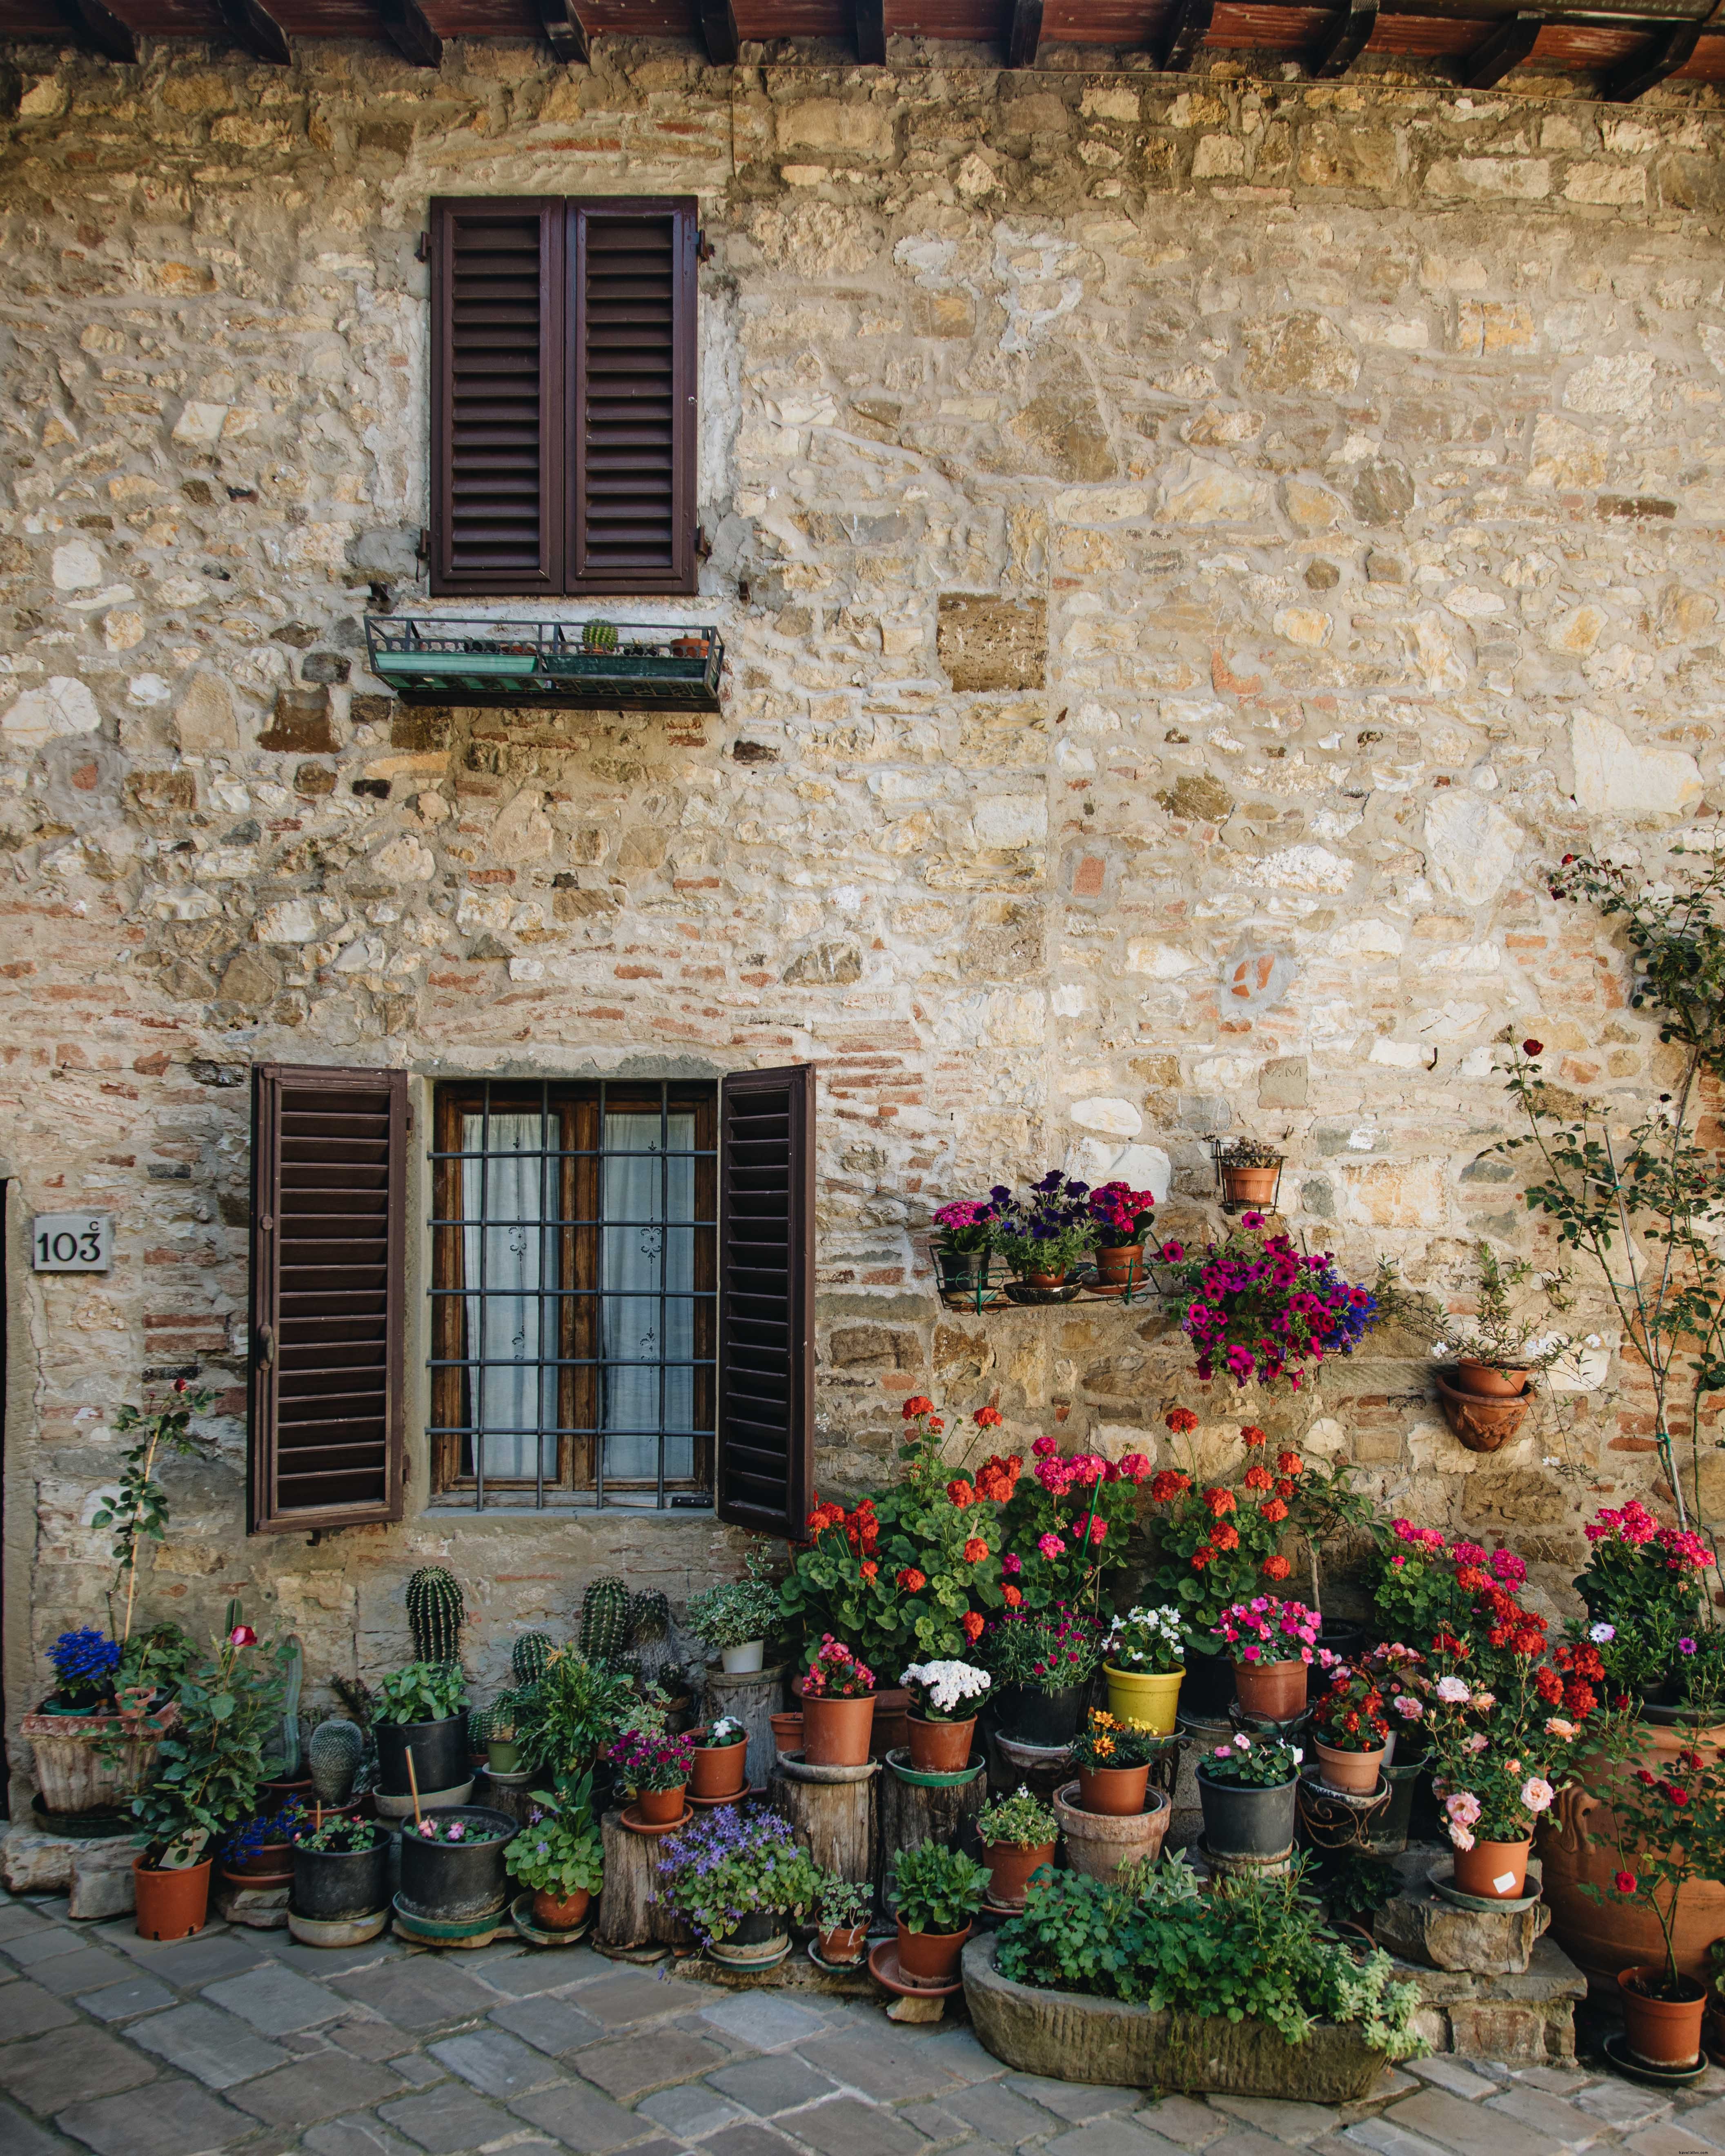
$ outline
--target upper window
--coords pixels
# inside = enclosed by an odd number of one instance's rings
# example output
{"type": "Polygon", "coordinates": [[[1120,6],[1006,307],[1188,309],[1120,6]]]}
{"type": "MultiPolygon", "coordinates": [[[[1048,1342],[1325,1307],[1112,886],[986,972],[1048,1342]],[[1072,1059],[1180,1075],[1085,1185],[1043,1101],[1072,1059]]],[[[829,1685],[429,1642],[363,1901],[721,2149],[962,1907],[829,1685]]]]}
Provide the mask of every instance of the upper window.
{"type": "Polygon", "coordinates": [[[432,202],[431,590],[434,595],[686,595],[697,590],[696,510],[697,215],[693,198],[438,198],[432,202]]]}

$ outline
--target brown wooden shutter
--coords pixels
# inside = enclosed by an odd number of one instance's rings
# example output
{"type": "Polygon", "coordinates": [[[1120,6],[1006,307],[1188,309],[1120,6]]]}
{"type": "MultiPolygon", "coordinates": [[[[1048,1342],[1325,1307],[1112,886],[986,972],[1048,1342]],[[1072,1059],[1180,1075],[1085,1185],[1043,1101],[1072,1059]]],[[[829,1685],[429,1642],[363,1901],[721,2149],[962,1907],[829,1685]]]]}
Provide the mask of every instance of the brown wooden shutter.
{"type": "Polygon", "coordinates": [[[721,1083],[719,1124],[720,1222],[717,1377],[716,1512],[720,1520],[793,1539],[803,1538],[813,1482],[814,1225],[814,1070],[805,1065],[728,1075],[721,1083]]]}
{"type": "Polygon", "coordinates": [[[399,1519],[403,1502],[408,1091],[403,1071],[261,1065],[254,1070],[252,1222],[249,1514],[251,1532],[290,1532],[399,1519]]]}
{"type": "Polygon", "coordinates": [[[432,536],[430,589],[434,594],[556,595],[564,589],[564,444],[566,431],[565,203],[555,198],[433,199],[432,205],[432,536]]]}
{"type": "Polygon", "coordinates": [[[577,200],[569,205],[571,472],[567,589],[572,594],[692,593],[696,590],[696,517],[697,210],[692,198],[577,200]]]}

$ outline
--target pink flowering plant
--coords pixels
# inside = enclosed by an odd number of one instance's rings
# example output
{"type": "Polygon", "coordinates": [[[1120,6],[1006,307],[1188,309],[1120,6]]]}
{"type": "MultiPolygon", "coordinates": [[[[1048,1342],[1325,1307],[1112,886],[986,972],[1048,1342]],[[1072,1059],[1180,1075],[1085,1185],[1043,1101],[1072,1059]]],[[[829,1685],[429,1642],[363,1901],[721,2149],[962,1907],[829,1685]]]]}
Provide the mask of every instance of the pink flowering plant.
{"type": "Polygon", "coordinates": [[[1374,1604],[1382,1626],[1420,1654],[1437,1656],[1446,1667],[1464,1660],[1470,1643],[1493,1647],[1489,1636],[1504,1605],[1497,1597],[1515,1595],[1526,1581],[1527,1564],[1507,1547],[1489,1552],[1480,1544],[1397,1517],[1375,1553],[1374,1604]]]}
{"type": "Polygon", "coordinates": [[[1223,1641],[1235,1662],[1270,1664],[1296,1659],[1309,1666],[1316,1660],[1321,1615],[1298,1601],[1258,1594],[1247,1602],[1235,1602],[1224,1610],[1211,1632],[1223,1641]]]}
{"type": "Polygon", "coordinates": [[[1091,1189],[1089,1198],[1089,1211],[1098,1232],[1098,1241],[1102,1247],[1118,1248],[1141,1245],[1152,1230],[1155,1200],[1153,1193],[1132,1191],[1124,1181],[1116,1180],[1091,1189]]]}
{"type": "Polygon", "coordinates": [[[1425,1755],[1427,1738],[1428,1707],[1425,1695],[1428,1681],[1425,1657],[1399,1640],[1377,1645],[1359,1660],[1359,1668],[1373,1680],[1381,1697],[1383,1717],[1397,1738],[1397,1763],[1405,1765],[1425,1755]]]}
{"type": "Polygon", "coordinates": [[[998,1687],[1015,1684],[1051,1694],[1086,1682],[1095,1671],[1101,1654],[1101,1636],[1095,1622],[1086,1611],[1057,1606],[1039,1610],[1009,1610],[985,1633],[982,1654],[998,1687]]]}
{"type": "Polygon", "coordinates": [[[848,1645],[829,1633],[824,1635],[821,1645],[803,1678],[803,1697],[849,1699],[866,1697],[876,1689],[876,1678],[874,1670],[860,1660],[848,1645]]]}
{"type": "Polygon", "coordinates": [[[1144,1454],[1128,1453],[1117,1462],[1092,1450],[1062,1455],[1058,1439],[1045,1435],[1034,1441],[1030,1472],[1017,1476],[1003,1509],[1001,1572],[1008,1608],[1045,1609],[1060,1603],[1099,1609],[1101,1583],[1131,1561],[1138,1511],[1137,1494],[1151,1475],[1151,1463],[1144,1454]]]}
{"type": "Polygon", "coordinates": [[[605,1756],[611,1764],[619,1784],[638,1792],[668,1792],[685,1786],[692,1773],[694,1748],[689,1738],[639,1730],[626,1731],[608,1747],[605,1756]]]}
{"type": "Polygon", "coordinates": [[[1199,1759],[1197,1773],[1210,1781],[1266,1789],[1283,1785],[1296,1778],[1304,1757],[1302,1748],[1266,1736],[1250,1736],[1241,1731],[1228,1743],[1217,1745],[1199,1759]]]}
{"type": "Polygon", "coordinates": [[[1176,1242],[1159,1246],[1166,1273],[1161,1286],[1168,1314],[1176,1319],[1196,1352],[1195,1373],[1204,1383],[1225,1372],[1241,1388],[1253,1382],[1271,1388],[1283,1380],[1297,1390],[1306,1373],[1331,1355],[1349,1355],[1376,1319],[1378,1302],[1371,1291],[1347,1281],[1336,1270],[1332,1253],[1302,1252],[1286,1235],[1270,1235],[1263,1214],[1248,1210],[1224,1240],[1190,1255],[1176,1242]]]}
{"type": "Polygon", "coordinates": [[[1702,1615],[1717,1566],[1712,1549],[1694,1532],[1662,1522],[1634,1498],[1620,1507],[1602,1509],[1584,1530],[1590,1546],[1589,1566],[1574,1583],[1588,1608],[1588,1635],[1599,1645],[1613,1690],[1656,1696],[1684,1691],[1688,1664],[1698,1656],[1701,1636],[1712,1629],[1702,1615]]]}
{"type": "Polygon", "coordinates": [[[489,1820],[472,1818],[451,1810],[426,1812],[409,1830],[419,1840],[429,1844],[454,1846],[486,1844],[506,1838],[504,1829],[489,1820]]]}
{"type": "Polygon", "coordinates": [[[1537,1679],[1542,1663],[1530,1655],[1501,1691],[1450,1671],[1425,1681],[1425,1724],[1435,1793],[1442,1804],[1445,1828],[1453,1845],[1466,1851],[1480,1840],[1514,1844],[1527,1841],[1573,1776],[1573,1760],[1584,1724],[1555,1710],[1537,1679]]]}
{"type": "Polygon", "coordinates": [[[932,1215],[942,1251],[952,1255],[977,1254],[988,1249],[994,1220],[994,1206],[988,1201],[958,1199],[937,1209],[932,1215]]]}

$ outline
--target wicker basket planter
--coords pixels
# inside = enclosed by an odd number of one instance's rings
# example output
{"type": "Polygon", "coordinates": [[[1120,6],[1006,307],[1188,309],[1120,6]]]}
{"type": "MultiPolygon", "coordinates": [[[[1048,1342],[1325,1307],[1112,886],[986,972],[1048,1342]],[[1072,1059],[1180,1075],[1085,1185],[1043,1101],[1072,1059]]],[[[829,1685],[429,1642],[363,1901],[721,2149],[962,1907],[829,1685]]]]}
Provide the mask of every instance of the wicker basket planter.
{"type": "Polygon", "coordinates": [[[22,1717],[19,1733],[32,1746],[37,1780],[45,1811],[59,1816],[110,1811],[126,1806],[151,1776],[162,1738],[178,1719],[178,1707],[172,1702],[139,1722],[115,1713],[76,1716],[31,1712],[22,1717]]]}

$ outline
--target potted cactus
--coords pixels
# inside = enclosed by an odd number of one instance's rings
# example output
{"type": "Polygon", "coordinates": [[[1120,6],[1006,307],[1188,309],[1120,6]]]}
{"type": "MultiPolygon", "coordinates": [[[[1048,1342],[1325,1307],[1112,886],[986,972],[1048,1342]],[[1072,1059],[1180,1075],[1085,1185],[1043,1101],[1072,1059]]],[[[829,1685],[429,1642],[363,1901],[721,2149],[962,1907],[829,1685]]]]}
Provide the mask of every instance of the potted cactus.
{"type": "Polygon", "coordinates": [[[470,1717],[475,1738],[483,1737],[489,1770],[494,1774],[516,1774],[522,1769],[522,1750],[518,1737],[516,1699],[513,1691],[506,1691],[477,1717],[470,1717]]]}
{"type": "Polygon", "coordinates": [[[366,1751],[365,1734],[356,1722],[335,1716],[316,1725],[306,1746],[314,1804],[326,1812],[347,1810],[352,1801],[354,1787],[366,1751]]]}

